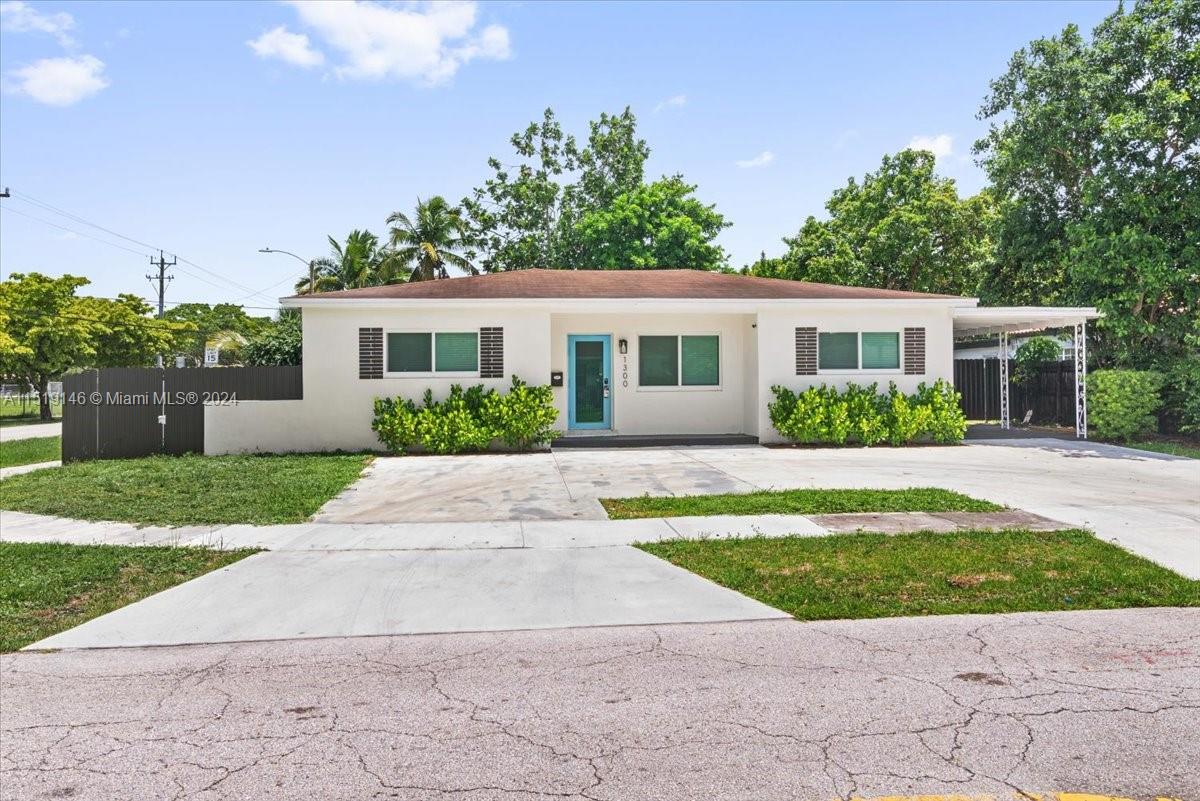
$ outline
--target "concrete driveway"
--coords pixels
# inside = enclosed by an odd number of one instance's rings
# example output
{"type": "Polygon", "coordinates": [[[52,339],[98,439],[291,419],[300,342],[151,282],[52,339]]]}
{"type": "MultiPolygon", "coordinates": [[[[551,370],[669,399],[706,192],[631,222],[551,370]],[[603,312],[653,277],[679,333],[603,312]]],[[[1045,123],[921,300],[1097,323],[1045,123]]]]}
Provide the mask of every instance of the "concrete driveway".
{"type": "Polygon", "coordinates": [[[480,801],[507,799],[705,799],[713,801],[906,797],[1052,801],[1057,791],[1139,798],[1199,799],[1200,610],[1149,609],[802,623],[787,621],[247,643],[235,645],[14,654],[0,658],[5,709],[0,725],[0,797],[7,799],[409,799],[458,798],[480,801]]]}
{"type": "Polygon", "coordinates": [[[520,455],[381,458],[365,477],[320,510],[318,522],[379,522],[604,519],[598,497],[699,494],[807,487],[844,488],[899,488],[929,486],[951,489],[1094,530],[1096,534],[1191,577],[1200,579],[1200,461],[1100,444],[1038,439],[977,442],[957,447],[822,449],[791,449],[750,447],[578,450],[520,455]]]}

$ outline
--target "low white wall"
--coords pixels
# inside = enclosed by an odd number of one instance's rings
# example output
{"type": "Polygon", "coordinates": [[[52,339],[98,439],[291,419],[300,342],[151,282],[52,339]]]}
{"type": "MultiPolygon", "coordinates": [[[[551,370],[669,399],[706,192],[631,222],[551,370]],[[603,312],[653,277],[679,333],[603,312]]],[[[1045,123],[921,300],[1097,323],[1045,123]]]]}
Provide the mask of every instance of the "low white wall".
{"type": "Polygon", "coordinates": [[[280,453],[312,450],[303,437],[298,437],[296,432],[310,425],[309,410],[304,400],[280,400],[276,401],[245,401],[204,407],[204,453],[210,455],[238,453],[280,453]]]}
{"type": "Polygon", "coordinates": [[[549,370],[564,371],[564,386],[555,390],[555,401],[559,414],[559,428],[566,430],[568,418],[567,344],[569,335],[608,334],[612,336],[612,432],[619,434],[715,434],[744,433],[744,396],[745,368],[744,334],[747,314],[554,314],[551,320],[551,350],[549,370]],[[638,387],[638,335],[684,335],[688,334],[718,334],[720,338],[720,388],[694,387],[672,389],[638,387]],[[628,354],[620,355],[618,345],[621,338],[628,340],[628,354]]]}
{"type": "Polygon", "coordinates": [[[847,305],[816,307],[799,311],[762,311],[758,316],[759,375],[758,380],[758,433],[761,443],[782,442],[782,438],[770,423],[767,407],[774,397],[770,387],[780,385],[796,391],[823,384],[839,387],[851,382],[864,386],[876,382],[883,392],[893,380],[901,391],[912,393],[920,382],[932,383],[940,377],[953,382],[953,316],[950,308],[941,304],[847,305]],[[822,373],[800,376],[795,374],[795,328],[814,326],[820,331],[895,331],[901,333],[901,349],[903,353],[903,328],[908,327],[925,327],[926,333],[925,374],[905,375],[900,371],[856,371],[852,373],[822,373]]]}

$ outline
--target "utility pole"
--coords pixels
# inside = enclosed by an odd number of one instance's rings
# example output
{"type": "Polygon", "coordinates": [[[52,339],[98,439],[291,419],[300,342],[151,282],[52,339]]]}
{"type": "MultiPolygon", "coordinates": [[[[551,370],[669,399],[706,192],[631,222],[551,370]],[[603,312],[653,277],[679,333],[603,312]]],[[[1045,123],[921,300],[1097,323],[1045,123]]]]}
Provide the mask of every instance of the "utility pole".
{"type": "MultiPolygon", "coordinates": [[[[153,282],[157,280],[158,284],[158,303],[157,316],[160,320],[164,316],[165,296],[165,284],[174,278],[166,274],[166,269],[177,264],[174,255],[171,262],[166,262],[162,249],[158,258],[157,263],[151,255],[150,260],[151,266],[157,268],[157,275],[146,275],[147,279],[153,282]]],[[[164,425],[163,434],[165,443],[165,382],[164,385],[164,404],[163,413],[160,417],[160,424],[164,425]]],[[[156,366],[162,369],[164,361],[163,355],[159,354],[156,359],[156,366]]]]}
{"type": "Polygon", "coordinates": [[[157,317],[161,319],[164,315],[165,293],[165,283],[173,280],[173,276],[166,275],[166,268],[175,266],[176,260],[174,256],[171,262],[166,262],[162,249],[157,263],[154,258],[150,256],[150,262],[153,267],[157,267],[158,275],[147,275],[146,278],[152,282],[157,281],[158,285],[158,310],[157,317]]]}

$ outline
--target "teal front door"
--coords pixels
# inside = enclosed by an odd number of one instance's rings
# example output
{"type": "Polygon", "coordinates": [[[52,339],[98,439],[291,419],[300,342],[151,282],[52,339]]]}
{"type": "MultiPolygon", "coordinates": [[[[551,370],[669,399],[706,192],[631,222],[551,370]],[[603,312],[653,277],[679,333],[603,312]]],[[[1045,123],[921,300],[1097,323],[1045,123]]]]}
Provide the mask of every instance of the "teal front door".
{"type": "Polygon", "coordinates": [[[568,429],[611,429],[611,335],[568,335],[568,429]]]}

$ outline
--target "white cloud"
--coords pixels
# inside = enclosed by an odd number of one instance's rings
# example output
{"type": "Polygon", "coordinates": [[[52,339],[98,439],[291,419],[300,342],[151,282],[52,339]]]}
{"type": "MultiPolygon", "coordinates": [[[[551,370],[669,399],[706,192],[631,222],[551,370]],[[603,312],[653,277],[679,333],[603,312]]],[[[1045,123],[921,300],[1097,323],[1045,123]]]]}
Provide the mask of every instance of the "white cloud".
{"type": "Polygon", "coordinates": [[[687,96],[684,94],[679,94],[668,98],[658,103],[653,110],[657,113],[667,108],[677,108],[685,106],[687,102],[687,96]]]}
{"type": "Polygon", "coordinates": [[[58,12],[44,15],[22,0],[4,0],[0,5],[0,25],[6,32],[31,32],[44,33],[55,37],[63,48],[75,47],[75,41],[69,32],[75,28],[74,16],[65,12],[58,12]]]}
{"type": "Polygon", "coordinates": [[[308,35],[289,32],[283,24],[265,33],[259,37],[246,43],[261,58],[276,58],[294,65],[307,68],[318,66],[324,62],[324,55],[319,51],[311,47],[308,35]]]}
{"type": "Polygon", "coordinates": [[[939,160],[953,154],[953,137],[948,134],[939,134],[934,136],[917,135],[912,138],[908,145],[909,149],[930,151],[939,160]]]}
{"type": "MultiPolygon", "coordinates": [[[[387,5],[369,0],[309,0],[304,2],[288,0],[302,22],[327,49],[340,55],[333,73],[343,79],[408,80],[432,86],[447,81],[464,65],[474,60],[504,60],[512,56],[509,33],[504,26],[493,24],[480,28],[477,24],[478,3],[465,0],[442,2],[414,2],[401,5],[387,5]]],[[[297,37],[280,26],[269,34],[276,34],[275,50],[266,55],[288,59],[278,51],[284,37],[297,37]]],[[[304,52],[310,60],[317,51],[298,47],[296,39],[287,39],[293,55],[304,52]]]]}
{"type": "Polygon", "coordinates": [[[103,75],[104,63],[90,54],[81,56],[41,59],[31,64],[11,71],[8,82],[10,91],[27,96],[38,102],[56,106],[69,106],[108,87],[109,82],[103,75]]]}
{"type": "Polygon", "coordinates": [[[753,158],[744,160],[739,160],[735,162],[736,166],[740,168],[755,168],[764,167],[772,163],[775,159],[775,154],[769,150],[765,150],[753,158]]]}

